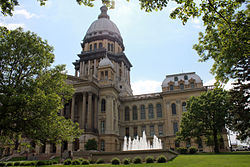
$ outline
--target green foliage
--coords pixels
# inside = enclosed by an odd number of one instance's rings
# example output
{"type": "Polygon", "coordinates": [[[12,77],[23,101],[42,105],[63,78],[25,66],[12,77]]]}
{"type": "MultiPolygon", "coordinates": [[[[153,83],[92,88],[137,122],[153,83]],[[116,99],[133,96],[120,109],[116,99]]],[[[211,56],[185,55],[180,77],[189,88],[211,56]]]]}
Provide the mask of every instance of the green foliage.
{"type": "Polygon", "coordinates": [[[177,147],[177,152],[181,154],[187,154],[188,149],[183,147],[179,147],[178,149],[177,147]]]}
{"type": "Polygon", "coordinates": [[[104,163],[104,160],[100,158],[100,160],[99,158],[96,162],[97,164],[101,164],[104,163]]]}
{"type": "Polygon", "coordinates": [[[112,165],[119,165],[121,162],[119,158],[116,157],[112,159],[111,162],[112,165]]]}
{"type": "Polygon", "coordinates": [[[89,161],[90,164],[95,164],[96,162],[96,161],[92,159],[90,160],[89,161]]]}
{"type": "Polygon", "coordinates": [[[124,158],[123,160],[123,164],[126,165],[130,164],[130,159],[128,158],[124,158]]]}
{"type": "Polygon", "coordinates": [[[46,160],[39,160],[38,162],[37,160],[36,166],[48,165],[52,165],[53,164],[52,161],[46,160]]]}
{"type": "Polygon", "coordinates": [[[97,141],[94,139],[89,139],[85,145],[85,149],[88,150],[97,150],[97,141]]]}
{"type": "Polygon", "coordinates": [[[215,89],[213,90],[209,90],[196,97],[191,97],[187,102],[187,108],[188,112],[184,113],[181,121],[180,130],[177,134],[179,139],[184,140],[189,139],[193,137],[199,137],[203,135],[207,137],[213,136],[214,146],[214,151],[219,153],[218,136],[225,129],[226,121],[226,117],[230,109],[231,105],[229,101],[230,96],[227,92],[221,89],[215,89]]]}
{"type": "Polygon", "coordinates": [[[72,161],[72,165],[81,165],[81,161],[77,159],[72,161]]]}
{"type": "Polygon", "coordinates": [[[16,161],[15,163],[14,161],[14,166],[20,166],[20,161],[16,161]]]}
{"type": "Polygon", "coordinates": [[[15,164],[12,162],[8,162],[7,161],[6,166],[13,166],[15,164]]]}
{"type": "Polygon", "coordinates": [[[141,164],[142,162],[142,158],[138,156],[137,156],[133,159],[133,163],[136,164],[141,164]]]}
{"type": "Polygon", "coordinates": [[[195,154],[197,152],[197,148],[193,147],[190,147],[189,150],[190,155],[191,154],[195,154]]]}
{"type": "Polygon", "coordinates": [[[167,162],[167,158],[163,155],[161,155],[157,157],[157,160],[156,158],[157,163],[166,163],[167,162]]]}
{"type": "Polygon", "coordinates": [[[15,143],[15,149],[18,149],[18,142],[21,136],[37,141],[38,140],[50,142],[70,140],[79,136],[82,132],[79,128],[77,123],[73,123],[71,120],[67,120],[63,117],[58,115],[58,111],[64,107],[62,101],[67,102],[71,97],[74,91],[72,87],[65,82],[67,77],[65,73],[65,65],[60,65],[50,68],[54,60],[53,48],[49,44],[34,33],[30,32],[23,32],[23,29],[19,28],[15,30],[9,30],[4,27],[0,27],[0,67],[1,71],[0,80],[0,100],[2,104],[0,107],[0,115],[0,143],[15,143]]]}
{"type": "Polygon", "coordinates": [[[21,161],[26,160],[26,157],[14,157],[8,160],[9,161],[21,161]]]}
{"type": "Polygon", "coordinates": [[[63,163],[64,165],[68,165],[72,164],[72,163],[71,159],[66,159],[63,163]]]}
{"type": "MultiPolygon", "coordinates": [[[[81,162],[82,165],[89,165],[90,163],[90,161],[86,159],[82,159],[81,162]]],[[[93,162],[95,161],[91,161],[93,162]]],[[[94,164],[95,163],[93,163],[93,164],[94,164]]]]}
{"type": "Polygon", "coordinates": [[[145,162],[148,163],[154,163],[154,157],[150,156],[148,156],[145,158],[145,162]]]}

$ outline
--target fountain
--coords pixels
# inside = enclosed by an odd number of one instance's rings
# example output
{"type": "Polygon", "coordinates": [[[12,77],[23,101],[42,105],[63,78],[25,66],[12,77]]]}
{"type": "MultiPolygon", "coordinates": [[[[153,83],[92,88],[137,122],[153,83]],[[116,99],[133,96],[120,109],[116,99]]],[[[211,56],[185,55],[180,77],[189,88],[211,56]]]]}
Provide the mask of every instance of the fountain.
{"type": "Polygon", "coordinates": [[[154,134],[153,141],[152,145],[151,145],[149,140],[147,141],[146,135],[144,130],[143,133],[142,137],[138,137],[138,136],[132,140],[131,141],[131,137],[129,137],[128,140],[126,136],[124,137],[123,150],[124,151],[142,150],[147,150],[162,149],[162,144],[160,139],[158,139],[154,134]]]}

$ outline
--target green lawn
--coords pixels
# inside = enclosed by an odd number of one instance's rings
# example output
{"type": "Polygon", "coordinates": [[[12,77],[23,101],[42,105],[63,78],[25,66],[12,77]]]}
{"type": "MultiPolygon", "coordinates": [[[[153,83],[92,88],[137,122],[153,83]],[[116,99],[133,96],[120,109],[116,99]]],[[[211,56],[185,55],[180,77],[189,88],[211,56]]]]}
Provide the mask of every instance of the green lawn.
{"type": "MultiPolygon", "coordinates": [[[[118,166],[128,167],[250,167],[250,152],[244,152],[242,153],[235,153],[215,154],[206,154],[186,155],[179,155],[178,157],[171,161],[166,163],[161,164],[157,163],[151,164],[136,164],[124,165],[120,165],[118,166]]],[[[119,165],[103,164],[98,164],[100,165],[85,165],[80,167],[89,167],[87,166],[94,167],[107,167],[114,166],[114,167],[119,165]]],[[[61,165],[51,165],[49,166],[42,166],[45,167],[64,167],[61,165]]],[[[63,166],[66,167],[79,167],[79,165],[66,165],[68,166],[63,166]]]]}

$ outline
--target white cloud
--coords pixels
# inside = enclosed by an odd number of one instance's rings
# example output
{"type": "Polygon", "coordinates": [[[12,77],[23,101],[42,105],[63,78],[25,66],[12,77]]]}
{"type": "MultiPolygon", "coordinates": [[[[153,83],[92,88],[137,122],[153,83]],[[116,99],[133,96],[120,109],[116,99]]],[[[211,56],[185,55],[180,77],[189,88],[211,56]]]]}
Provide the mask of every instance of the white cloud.
{"type": "Polygon", "coordinates": [[[132,82],[131,87],[132,85],[133,94],[136,95],[149,93],[153,93],[160,92],[161,90],[161,86],[162,82],[151,80],[140,80],[138,81],[132,82]]]}
{"type": "Polygon", "coordinates": [[[25,28],[24,27],[26,26],[24,24],[20,24],[10,23],[1,23],[0,21],[0,26],[4,26],[11,30],[13,30],[19,27],[25,28]]]}
{"type": "Polygon", "coordinates": [[[29,12],[25,9],[18,9],[20,10],[15,10],[13,13],[14,17],[16,15],[21,15],[25,17],[27,19],[31,19],[33,17],[39,17],[37,15],[29,12]]]}
{"type": "Polygon", "coordinates": [[[194,28],[201,29],[202,27],[201,21],[197,18],[191,18],[191,23],[194,28]]]}

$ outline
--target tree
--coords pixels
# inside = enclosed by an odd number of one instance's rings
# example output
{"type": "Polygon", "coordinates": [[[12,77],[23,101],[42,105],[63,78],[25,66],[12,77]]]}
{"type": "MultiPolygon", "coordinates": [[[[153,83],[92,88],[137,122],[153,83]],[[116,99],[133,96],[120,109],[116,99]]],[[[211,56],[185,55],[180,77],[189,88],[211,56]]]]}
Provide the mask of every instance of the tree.
{"type": "Polygon", "coordinates": [[[201,94],[200,96],[195,97],[191,97],[187,102],[187,112],[183,114],[179,132],[177,134],[177,138],[185,141],[191,138],[199,138],[204,135],[209,141],[212,135],[212,145],[214,145],[214,152],[219,153],[219,143],[218,136],[222,134],[223,130],[225,130],[225,126],[227,122],[227,116],[230,109],[229,94],[225,91],[221,89],[214,89],[201,94]]]}
{"type": "Polygon", "coordinates": [[[0,27],[0,79],[0,134],[2,143],[9,142],[14,140],[16,150],[18,147],[20,137],[23,137],[44,142],[56,142],[64,140],[72,140],[80,135],[81,132],[77,123],[74,123],[70,120],[66,120],[63,116],[59,116],[58,112],[63,108],[63,101],[66,102],[70,99],[74,91],[71,85],[69,85],[65,82],[67,77],[65,73],[65,65],[59,65],[52,68],[50,67],[54,60],[53,48],[49,44],[34,33],[30,32],[24,32],[21,28],[11,31],[4,27],[0,27]]]}

